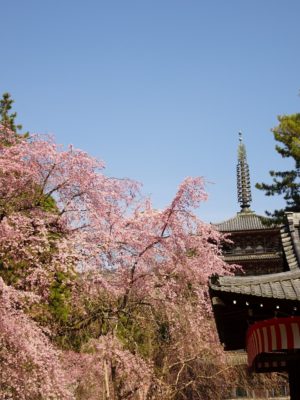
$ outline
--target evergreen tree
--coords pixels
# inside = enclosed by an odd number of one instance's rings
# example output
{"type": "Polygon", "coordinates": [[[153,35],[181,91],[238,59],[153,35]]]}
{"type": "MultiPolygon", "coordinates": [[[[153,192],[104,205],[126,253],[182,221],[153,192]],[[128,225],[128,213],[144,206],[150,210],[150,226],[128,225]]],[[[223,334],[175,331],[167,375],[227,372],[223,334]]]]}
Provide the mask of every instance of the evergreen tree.
{"type": "Polygon", "coordinates": [[[16,125],[15,120],[17,116],[17,112],[11,113],[10,112],[10,111],[14,102],[14,100],[12,99],[10,94],[6,92],[2,95],[2,99],[0,101],[0,117],[1,115],[0,123],[4,126],[8,128],[17,133],[17,131],[22,129],[22,125],[18,124],[19,125],[16,125]]]}
{"type": "Polygon", "coordinates": [[[286,203],[286,208],[277,210],[273,212],[266,211],[267,215],[271,216],[278,221],[282,220],[285,211],[289,211],[300,212],[300,113],[281,116],[278,117],[279,125],[272,130],[275,140],[280,143],[276,145],[276,151],[284,158],[291,158],[294,162],[294,169],[283,171],[270,171],[270,175],[273,179],[271,184],[261,183],[256,183],[256,188],[265,191],[266,196],[282,195],[286,203]]]}

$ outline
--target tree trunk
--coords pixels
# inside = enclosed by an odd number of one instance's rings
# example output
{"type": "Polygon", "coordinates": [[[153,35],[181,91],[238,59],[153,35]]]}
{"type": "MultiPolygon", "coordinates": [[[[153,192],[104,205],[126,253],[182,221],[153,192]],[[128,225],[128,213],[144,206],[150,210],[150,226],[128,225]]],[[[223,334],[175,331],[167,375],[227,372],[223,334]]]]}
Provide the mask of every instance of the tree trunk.
{"type": "Polygon", "coordinates": [[[105,397],[106,400],[111,400],[110,392],[109,377],[108,368],[106,360],[103,361],[104,371],[105,389],[106,396],[105,397]]]}

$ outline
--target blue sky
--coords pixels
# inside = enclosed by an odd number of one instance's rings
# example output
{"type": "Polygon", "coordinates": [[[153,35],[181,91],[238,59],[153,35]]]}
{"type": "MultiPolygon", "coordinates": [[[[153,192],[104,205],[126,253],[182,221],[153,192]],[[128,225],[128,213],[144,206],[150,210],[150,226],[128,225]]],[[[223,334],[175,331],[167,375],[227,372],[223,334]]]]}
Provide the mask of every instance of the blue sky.
{"type": "MultiPolygon", "coordinates": [[[[236,167],[238,131],[243,130],[251,173],[252,187],[256,181],[268,181],[268,170],[273,169],[285,169],[287,165],[274,150],[275,143],[269,130],[276,125],[276,115],[300,112],[300,53],[299,49],[300,29],[300,2],[296,0],[122,0],[117,1],[89,0],[11,0],[1,3],[1,33],[0,92],[9,91],[14,99],[19,122],[29,131],[55,134],[58,142],[79,147],[104,160],[107,166],[107,174],[119,177],[129,177],[143,182],[145,194],[150,194],[156,207],[163,207],[171,200],[180,182],[187,176],[203,176],[212,183],[208,185],[209,201],[200,208],[198,215],[206,221],[218,222],[232,216],[239,210],[236,193],[236,167]]],[[[253,187],[253,209],[260,214],[281,204],[279,200],[267,198],[253,187]]]]}

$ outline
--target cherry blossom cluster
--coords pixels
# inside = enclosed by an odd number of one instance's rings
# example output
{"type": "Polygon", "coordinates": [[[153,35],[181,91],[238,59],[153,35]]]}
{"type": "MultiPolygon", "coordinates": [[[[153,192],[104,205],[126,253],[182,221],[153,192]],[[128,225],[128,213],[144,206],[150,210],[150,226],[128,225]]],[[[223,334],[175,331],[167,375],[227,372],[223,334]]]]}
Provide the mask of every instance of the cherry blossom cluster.
{"type": "Polygon", "coordinates": [[[118,179],[105,176],[103,163],[80,150],[58,146],[52,137],[36,135],[24,139],[0,125],[0,290],[1,294],[0,337],[0,356],[5,366],[1,381],[4,399],[39,398],[40,392],[45,399],[65,399],[85,393],[89,387],[99,388],[85,397],[91,399],[110,393],[118,393],[118,398],[141,399],[149,398],[154,386],[162,388],[166,381],[159,383],[153,360],[146,360],[132,349],[133,339],[121,341],[120,327],[125,319],[128,325],[136,323],[140,329],[150,329],[152,336],[159,335],[170,353],[162,353],[161,368],[163,376],[170,365],[179,365],[178,374],[186,359],[203,354],[210,354],[217,342],[211,322],[207,288],[208,278],[213,274],[230,273],[230,268],[220,258],[221,235],[210,225],[199,220],[193,212],[207,197],[203,178],[187,178],[179,187],[176,195],[168,207],[159,211],[153,207],[149,198],[145,198],[140,194],[141,185],[129,179],[118,179]],[[87,325],[101,317],[95,312],[92,317],[82,303],[96,302],[98,297],[105,301],[106,332],[87,340],[78,353],[57,351],[50,338],[55,334],[35,322],[26,305],[35,298],[48,305],[53,285],[59,273],[65,277],[65,285],[73,286],[72,301],[80,318],[68,321],[64,331],[87,325]],[[65,358],[69,367],[66,379],[60,357],[65,358]],[[77,293],[79,280],[82,293],[77,293]],[[191,338],[188,344],[185,337],[191,338]]]}

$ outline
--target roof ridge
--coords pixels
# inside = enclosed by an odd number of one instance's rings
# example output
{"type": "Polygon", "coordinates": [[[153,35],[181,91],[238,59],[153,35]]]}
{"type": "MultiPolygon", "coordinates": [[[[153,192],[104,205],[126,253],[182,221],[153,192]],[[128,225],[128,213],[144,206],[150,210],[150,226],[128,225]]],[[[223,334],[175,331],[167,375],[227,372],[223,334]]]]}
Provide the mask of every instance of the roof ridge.
{"type": "Polygon", "coordinates": [[[286,271],[278,273],[260,275],[234,276],[230,275],[219,277],[218,281],[221,285],[220,279],[222,282],[222,284],[226,284],[227,279],[230,285],[237,285],[241,284],[241,283],[245,285],[249,284],[262,283],[268,283],[278,281],[288,280],[292,278],[300,278],[300,269],[296,269],[298,270],[286,271]]]}
{"type": "Polygon", "coordinates": [[[254,212],[243,212],[239,212],[234,216],[224,221],[212,224],[213,226],[222,231],[225,232],[249,230],[262,230],[273,229],[278,226],[274,224],[264,224],[263,221],[267,219],[267,217],[257,214],[254,212]]]}

